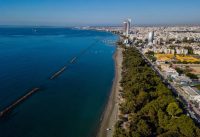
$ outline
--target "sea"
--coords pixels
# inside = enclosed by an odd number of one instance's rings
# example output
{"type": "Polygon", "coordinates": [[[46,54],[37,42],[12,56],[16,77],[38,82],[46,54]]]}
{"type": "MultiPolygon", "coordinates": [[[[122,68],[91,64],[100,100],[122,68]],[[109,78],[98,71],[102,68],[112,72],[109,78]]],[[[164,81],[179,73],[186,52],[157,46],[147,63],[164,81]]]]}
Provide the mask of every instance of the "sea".
{"type": "Polygon", "coordinates": [[[108,41],[115,41],[119,38],[111,33],[92,30],[83,30],[71,28],[41,27],[2,27],[0,30],[0,112],[18,99],[35,88],[40,89],[35,93],[12,109],[9,113],[0,118],[0,137],[93,137],[96,135],[104,110],[110,94],[115,73],[114,62],[113,56],[116,49],[114,43],[108,41]],[[63,67],[67,68],[53,79],[50,78],[63,67]]]}

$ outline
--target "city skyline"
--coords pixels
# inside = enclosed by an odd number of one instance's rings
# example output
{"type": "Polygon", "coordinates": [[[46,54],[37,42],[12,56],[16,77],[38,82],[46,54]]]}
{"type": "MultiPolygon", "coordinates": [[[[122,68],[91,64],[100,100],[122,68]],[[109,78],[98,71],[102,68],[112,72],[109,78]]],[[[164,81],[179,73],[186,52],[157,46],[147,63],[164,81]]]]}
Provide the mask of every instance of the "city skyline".
{"type": "Polygon", "coordinates": [[[120,25],[121,21],[127,18],[131,18],[133,20],[133,24],[138,25],[195,25],[193,24],[200,25],[200,18],[198,14],[200,11],[199,7],[200,1],[196,0],[188,1],[190,0],[169,0],[165,1],[155,0],[147,1],[149,0],[143,0],[139,1],[135,0],[126,0],[125,2],[120,0],[108,0],[110,1],[102,0],[74,0],[76,1],[60,0],[58,3],[54,0],[45,0],[41,1],[37,0],[28,0],[30,1],[21,0],[20,2],[16,0],[0,0],[0,19],[0,25],[29,25],[60,26],[75,26],[98,25],[120,25]]]}

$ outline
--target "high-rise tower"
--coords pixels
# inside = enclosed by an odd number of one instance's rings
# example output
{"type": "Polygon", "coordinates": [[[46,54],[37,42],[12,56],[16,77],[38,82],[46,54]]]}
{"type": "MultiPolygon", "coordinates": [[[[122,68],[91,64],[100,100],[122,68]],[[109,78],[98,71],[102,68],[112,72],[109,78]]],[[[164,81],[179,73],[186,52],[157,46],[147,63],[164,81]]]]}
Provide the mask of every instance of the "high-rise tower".
{"type": "Polygon", "coordinates": [[[149,33],[148,39],[148,43],[151,44],[153,43],[154,37],[154,31],[153,31],[149,33]]]}
{"type": "Polygon", "coordinates": [[[127,38],[129,36],[131,25],[131,19],[127,19],[124,23],[125,35],[127,38]]]}

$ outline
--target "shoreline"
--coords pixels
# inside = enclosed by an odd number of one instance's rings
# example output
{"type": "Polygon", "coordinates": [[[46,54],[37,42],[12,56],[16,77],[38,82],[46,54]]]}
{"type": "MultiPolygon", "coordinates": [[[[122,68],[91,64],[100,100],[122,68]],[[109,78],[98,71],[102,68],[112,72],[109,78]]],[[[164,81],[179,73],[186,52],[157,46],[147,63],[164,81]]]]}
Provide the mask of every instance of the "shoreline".
{"type": "Polygon", "coordinates": [[[102,121],[100,121],[100,126],[97,135],[97,137],[112,137],[114,132],[114,126],[118,119],[118,112],[119,108],[118,104],[119,100],[119,91],[121,90],[120,83],[121,79],[122,65],[122,58],[123,60],[122,52],[122,48],[121,48],[118,46],[116,46],[116,50],[114,55],[115,69],[115,75],[112,87],[111,92],[108,99],[107,104],[104,110],[102,121]],[[110,130],[106,130],[107,128],[112,129],[110,130]]]}

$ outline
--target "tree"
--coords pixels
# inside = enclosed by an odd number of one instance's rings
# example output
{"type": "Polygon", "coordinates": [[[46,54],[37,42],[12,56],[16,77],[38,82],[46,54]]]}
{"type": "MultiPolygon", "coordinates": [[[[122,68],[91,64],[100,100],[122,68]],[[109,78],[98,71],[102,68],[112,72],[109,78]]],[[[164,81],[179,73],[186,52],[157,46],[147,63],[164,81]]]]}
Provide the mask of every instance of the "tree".
{"type": "Polygon", "coordinates": [[[199,132],[196,132],[198,128],[195,125],[191,118],[185,115],[181,115],[180,117],[176,118],[171,118],[170,123],[169,125],[168,123],[168,130],[170,131],[174,131],[179,133],[179,136],[192,137],[197,137],[198,133],[199,132]]]}
{"type": "Polygon", "coordinates": [[[158,112],[158,116],[159,126],[164,129],[166,129],[168,124],[169,124],[169,118],[170,120],[169,116],[166,115],[165,112],[164,112],[160,109],[158,112]]]}
{"type": "Polygon", "coordinates": [[[179,119],[177,119],[177,122],[176,122],[179,127],[180,131],[180,133],[188,137],[189,137],[192,136],[190,137],[196,136],[194,130],[195,130],[195,126],[193,122],[189,117],[185,115],[181,115],[179,119]]]}
{"type": "Polygon", "coordinates": [[[178,115],[182,113],[182,108],[181,110],[176,102],[173,102],[171,103],[167,106],[167,110],[168,114],[172,116],[173,117],[178,115]]]}
{"type": "Polygon", "coordinates": [[[138,94],[136,101],[137,99],[136,104],[138,108],[138,109],[142,109],[139,107],[143,107],[143,105],[147,103],[149,99],[147,98],[149,98],[148,93],[144,92],[145,91],[140,91],[139,96],[138,94]]]}
{"type": "Polygon", "coordinates": [[[162,134],[157,137],[180,137],[180,134],[177,132],[173,131],[169,131],[167,132],[162,134]]]}
{"type": "Polygon", "coordinates": [[[146,54],[154,56],[154,52],[152,51],[148,51],[146,54]]]}
{"type": "Polygon", "coordinates": [[[192,73],[188,73],[185,75],[192,79],[198,79],[198,76],[192,73]]]}
{"type": "Polygon", "coordinates": [[[188,49],[188,54],[194,54],[193,49],[194,48],[187,46],[189,47],[185,47],[185,49],[188,49]]]}
{"type": "Polygon", "coordinates": [[[178,75],[184,74],[184,70],[180,68],[176,67],[175,70],[180,74],[178,75]]]}
{"type": "Polygon", "coordinates": [[[115,125],[115,131],[113,137],[127,137],[127,134],[123,128],[121,128],[121,124],[124,123],[122,121],[118,121],[115,125]]]}
{"type": "Polygon", "coordinates": [[[185,43],[189,42],[188,41],[187,37],[184,37],[182,41],[185,43]]]}
{"type": "Polygon", "coordinates": [[[138,122],[137,127],[137,131],[143,136],[150,136],[151,134],[151,129],[148,125],[145,120],[142,119],[138,122]]]}
{"type": "MultiPolygon", "coordinates": [[[[124,47],[123,56],[123,67],[121,85],[123,90],[120,92],[124,101],[120,103],[121,117],[118,118],[121,123],[117,123],[115,129],[114,137],[144,137],[148,136],[169,137],[191,137],[200,135],[200,130],[194,123],[191,118],[186,116],[185,114],[181,114],[182,110],[176,101],[176,99],[173,95],[171,90],[168,89],[166,85],[163,84],[161,80],[142,58],[141,54],[133,47],[124,47]],[[130,124],[124,128],[123,124],[130,124]]],[[[184,70],[184,74],[189,73],[184,70]]]]}

